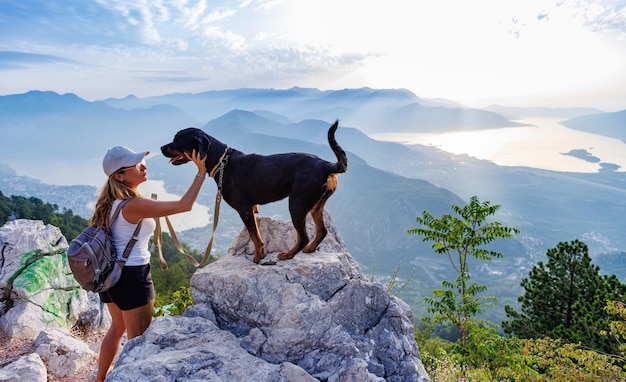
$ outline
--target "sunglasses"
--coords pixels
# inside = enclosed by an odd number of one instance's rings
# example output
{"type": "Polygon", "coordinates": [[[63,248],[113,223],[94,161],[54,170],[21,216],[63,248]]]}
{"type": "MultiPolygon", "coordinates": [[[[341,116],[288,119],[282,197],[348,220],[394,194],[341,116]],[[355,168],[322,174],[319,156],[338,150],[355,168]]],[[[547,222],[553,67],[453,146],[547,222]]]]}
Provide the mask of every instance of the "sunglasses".
{"type": "Polygon", "coordinates": [[[146,166],[145,160],[143,160],[141,161],[135,165],[124,167],[123,167],[117,171],[116,172],[121,174],[128,170],[130,170],[134,168],[140,171],[142,166],[146,166]]]}

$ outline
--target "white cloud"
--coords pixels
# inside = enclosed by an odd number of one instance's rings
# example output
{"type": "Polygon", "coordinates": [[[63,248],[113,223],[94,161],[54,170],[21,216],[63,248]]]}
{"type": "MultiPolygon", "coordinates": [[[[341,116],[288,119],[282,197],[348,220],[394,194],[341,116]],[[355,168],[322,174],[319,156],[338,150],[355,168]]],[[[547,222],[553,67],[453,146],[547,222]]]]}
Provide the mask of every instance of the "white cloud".
{"type": "Polygon", "coordinates": [[[585,25],[588,26],[591,30],[603,33],[618,33],[621,39],[626,33],[626,1],[619,1],[617,2],[602,2],[589,4],[585,7],[585,11],[583,15],[585,25]]]}
{"type": "Polygon", "coordinates": [[[563,95],[582,95],[579,104],[617,98],[613,105],[626,102],[625,62],[626,1],[558,1],[444,0],[434,1],[412,0],[366,1],[348,0],[246,0],[236,1],[175,0],[171,1],[67,0],[63,9],[43,0],[21,0],[18,6],[11,3],[0,5],[0,14],[5,14],[0,33],[14,37],[0,41],[0,50],[56,56],[58,61],[13,65],[5,61],[0,70],[13,70],[2,86],[8,91],[20,92],[35,88],[62,89],[87,97],[178,91],[205,90],[191,87],[208,85],[202,82],[171,87],[178,72],[182,83],[185,78],[208,78],[212,87],[271,87],[310,86],[325,89],[340,87],[405,87],[424,97],[442,97],[473,104],[479,104],[501,98],[512,100],[566,102],[563,95]],[[153,75],[147,86],[137,70],[160,70],[172,74],[166,83],[158,84],[153,75]],[[92,64],[92,68],[80,67],[81,81],[72,84],[73,75],[61,79],[81,64],[92,64]],[[74,66],[65,65],[61,60],[73,60],[74,66]],[[591,91],[585,100],[585,88],[591,91]]]}
{"type": "Polygon", "coordinates": [[[220,46],[229,50],[240,50],[244,48],[246,40],[243,36],[236,34],[230,31],[224,31],[221,27],[209,26],[203,29],[202,35],[210,40],[218,42],[220,46]]]}
{"type": "Polygon", "coordinates": [[[218,21],[226,19],[236,14],[236,10],[224,8],[222,8],[214,11],[210,13],[202,19],[202,24],[210,24],[215,22],[218,21]]]}
{"type": "Polygon", "coordinates": [[[178,0],[173,3],[174,10],[175,9],[177,14],[180,14],[180,20],[174,19],[173,21],[182,25],[187,28],[194,29],[198,27],[199,21],[202,17],[208,8],[207,0],[201,0],[196,3],[192,6],[187,6],[187,0],[178,0]]]}

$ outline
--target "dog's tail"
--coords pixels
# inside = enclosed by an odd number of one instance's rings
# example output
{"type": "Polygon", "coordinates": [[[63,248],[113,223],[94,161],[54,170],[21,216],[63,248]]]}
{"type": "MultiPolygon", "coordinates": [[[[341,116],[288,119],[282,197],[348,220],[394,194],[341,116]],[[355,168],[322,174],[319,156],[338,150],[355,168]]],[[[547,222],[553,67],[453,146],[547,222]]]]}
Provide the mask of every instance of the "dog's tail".
{"type": "Polygon", "coordinates": [[[333,173],[346,173],[348,164],[347,156],[343,149],[340,147],[335,138],[335,133],[338,127],[338,120],[328,129],[328,140],[331,148],[335,154],[338,161],[334,165],[333,173]]]}

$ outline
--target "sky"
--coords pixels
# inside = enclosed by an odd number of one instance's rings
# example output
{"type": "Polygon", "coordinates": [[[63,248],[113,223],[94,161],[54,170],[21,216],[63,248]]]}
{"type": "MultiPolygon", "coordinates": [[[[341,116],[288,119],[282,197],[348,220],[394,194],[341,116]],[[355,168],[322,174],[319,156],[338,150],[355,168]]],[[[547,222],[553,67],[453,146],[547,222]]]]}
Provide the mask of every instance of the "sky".
{"type": "Polygon", "coordinates": [[[242,0],[238,1],[180,0],[63,0],[0,0],[0,95],[18,94],[33,90],[51,90],[61,94],[72,93],[90,101],[131,95],[144,96],[242,88],[262,88],[285,89],[295,86],[331,90],[367,87],[378,89],[405,88],[424,98],[441,98],[458,102],[471,108],[491,105],[563,107],[594,107],[604,111],[626,110],[626,0],[606,1],[473,0],[242,0]]]}

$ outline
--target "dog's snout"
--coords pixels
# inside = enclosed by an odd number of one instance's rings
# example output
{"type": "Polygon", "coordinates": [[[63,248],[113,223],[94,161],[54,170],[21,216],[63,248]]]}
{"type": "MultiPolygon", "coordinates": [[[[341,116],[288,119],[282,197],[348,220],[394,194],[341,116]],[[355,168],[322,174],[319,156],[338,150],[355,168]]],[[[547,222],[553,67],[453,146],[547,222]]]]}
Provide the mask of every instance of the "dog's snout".
{"type": "Polygon", "coordinates": [[[167,157],[171,157],[175,156],[171,148],[171,143],[164,145],[160,148],[162,154],[167,157]]]}

